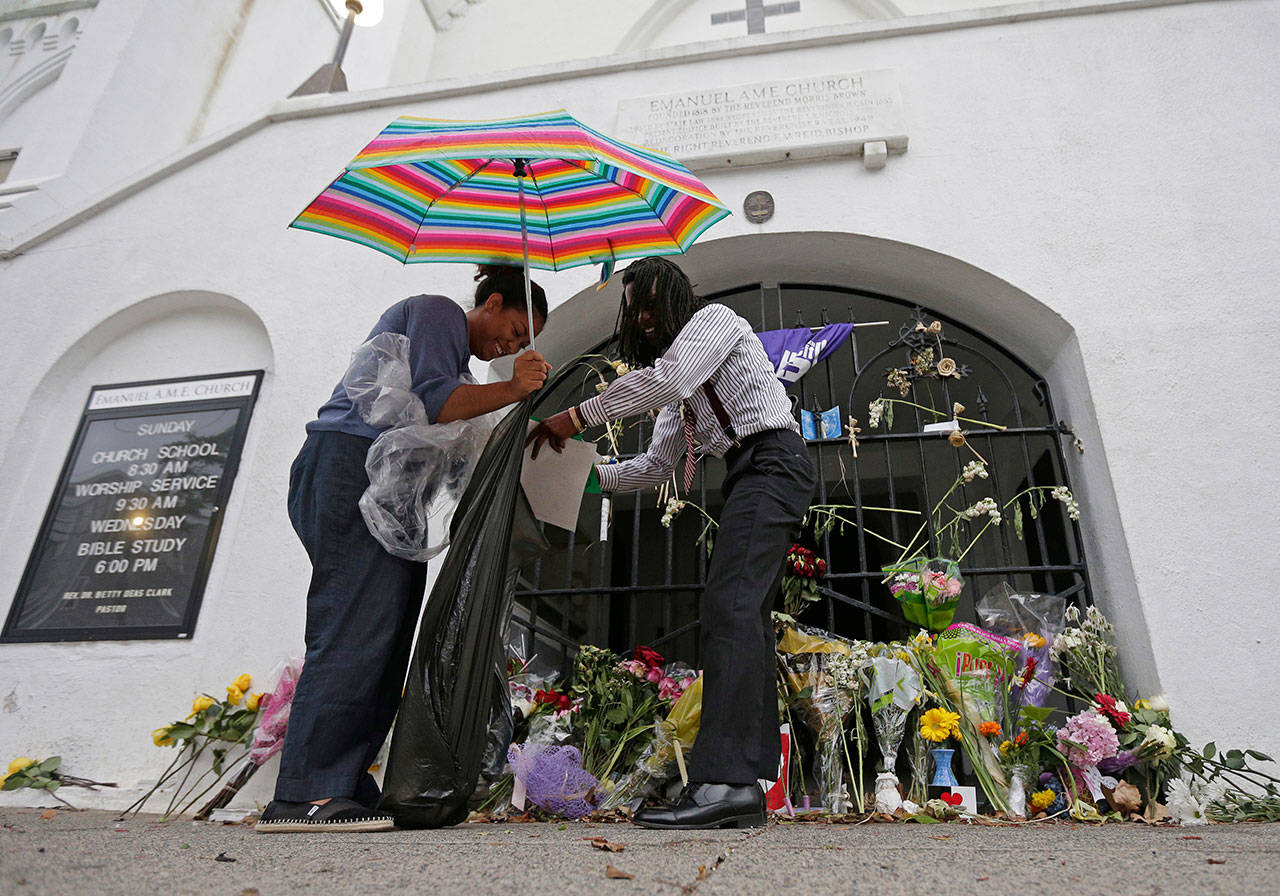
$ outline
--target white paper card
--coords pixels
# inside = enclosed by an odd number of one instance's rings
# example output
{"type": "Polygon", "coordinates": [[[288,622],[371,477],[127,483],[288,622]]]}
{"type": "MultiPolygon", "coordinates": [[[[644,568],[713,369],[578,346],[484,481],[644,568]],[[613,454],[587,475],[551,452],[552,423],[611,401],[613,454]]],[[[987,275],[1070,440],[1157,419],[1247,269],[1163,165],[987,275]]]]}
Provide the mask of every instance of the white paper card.
{"type": "Polygon", "coordinates": [[[942,422],[928,424],[924,426],[922,430],[924,434],[933,434],[931,433],[946,434],[959,430],[959,423],[955,419],[942,422]]]}
{"type": "MultiPolygon", "coordinates": [[[[584,490],[593,464],[599,461],[594,444],[575,439],[567,439],[561,453],[555,452],[547,442],[543,444],[536,459],[531,459],[532,445],[526,448],[521,477],[521,483],[534,516],[541,521],[568,530],[576,528],[584,490]]],[[[537,424],[530,420],[530,430],[537,424]]]]}

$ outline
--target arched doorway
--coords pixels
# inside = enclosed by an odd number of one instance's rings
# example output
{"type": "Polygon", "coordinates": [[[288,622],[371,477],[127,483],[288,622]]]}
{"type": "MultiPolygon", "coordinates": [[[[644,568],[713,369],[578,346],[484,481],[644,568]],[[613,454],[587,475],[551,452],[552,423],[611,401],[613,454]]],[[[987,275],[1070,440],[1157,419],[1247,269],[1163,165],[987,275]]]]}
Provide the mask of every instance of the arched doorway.
{"type": "MultiPolygon", "coordinates": [[[[1049,387],[1074,345],[1069,326],[1048,308],[992,275],[928,250],[847,234],[821,233],[739,237],[702,244],[680,260],[706,297],[732,306],[759,331],[846,321],[857,325],[849,341],[789,389],[798,408],[838,409],[842,421],[855,416],[861,428],[856,459],[846,435],[809,442],[823,479],[815,503],[841,504],[860,525],[808,538],[830,566],[823,599],[800,620],[860,638],[890,639],[909,631],[884,583],[881,567],[897,556],[870,532],[904,543],[920,520],[871,508],[919,511],[935,506],[973,455],[959,453],[945,438],[922,430],[932,418],[917,410],[900,410],[891,430],[868,427],[868,403],[879,395],[899,396],[885,381],[888,369],[908,365],[916,346],[916,324],[941,323],[941,348],[965,375],[910,383],[904,399],[939,409],[964,404],[965,416],[1005,427],[1000,431],[975,426],[968,445],[989,462],[989,478],[964,485],[949,498],[960,509],[988,496],[1001,503],[1031,486],[1072,485],[1068,457],[1076,457],[1076,436],[1049,387]]],[[[706,552],[698,541],[706,521],[688,510],[666,528],[655,495],[618,495],[602,520],[602,498],[587,495],[576,531],[549,530],[552,551],[522,573],[514,631],[547,662],[568,657],[579,643],[600,643],[622,652],[639,642],[658,646],[668,656],[697,664],[697,601],[706,573],[706,552]]],[[[960,564],[967,582],[957,621],[974,621],[974,600],[1003,580],[1020,589],[1061,594],[1082,604],[1093,599],[1084,537],[1064,505],[1052,501],[1033,517],[1024,505],[1018,537],[1011,518],[986,532],[960,564]]],[[[551,315],[568,321],[577,338],[549,326],[546,351],[562,363],[577,354],[609,354],[617,290],[611,300],[585,293],[551,315]]],[[[598,377],[582,367],[562,375],[541,399],[538,414],[549,414],[592,393],[598,377]]],[[[723,465],[715,460],[702,465],[692,500],[714,518],[723,465]]],[[[620,447],[624,456],[644,449],[650,426],[642,420],[626,430],[620,447]]],[[[1083,403],[1068,383],[1068,407],[1083,403]]]]}

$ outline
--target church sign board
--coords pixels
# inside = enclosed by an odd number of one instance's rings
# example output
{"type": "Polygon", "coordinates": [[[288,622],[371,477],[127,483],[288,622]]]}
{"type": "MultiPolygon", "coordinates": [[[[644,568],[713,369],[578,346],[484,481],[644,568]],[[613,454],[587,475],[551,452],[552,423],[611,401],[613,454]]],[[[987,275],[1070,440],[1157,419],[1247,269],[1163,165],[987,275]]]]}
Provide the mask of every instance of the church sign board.
{"type": "Polygon", "coordinates": [[[678,93],[621,100],[619,104],[618,135],[629,141],[668,152],[693,170],[842,155],[859,155],[866,143],[884,142],[889,153],[905,153],[908,141],[896,72],[889,69],[795,78],[732,86],[711,86],[678,93]]]}
{"type": "Polygon", "coordinates": [[[186,638],[192,633],[262,374],[262,370],[205,377],[93,387],[0,640],[6,642],[186,638]]]}

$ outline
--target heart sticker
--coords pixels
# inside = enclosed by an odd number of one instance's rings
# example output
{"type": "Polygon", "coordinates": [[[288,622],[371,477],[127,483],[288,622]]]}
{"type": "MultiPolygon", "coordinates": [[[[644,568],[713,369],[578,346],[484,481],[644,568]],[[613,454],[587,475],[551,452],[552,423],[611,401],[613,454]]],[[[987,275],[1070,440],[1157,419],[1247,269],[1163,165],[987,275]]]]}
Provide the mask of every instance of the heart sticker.
{"type": "Polygon", "coordinates": [[[963,798],[960,794],[954,793],[944,793],[939,797],[943,802],[951,806],[958,806],[963,802],[963,798]]]}

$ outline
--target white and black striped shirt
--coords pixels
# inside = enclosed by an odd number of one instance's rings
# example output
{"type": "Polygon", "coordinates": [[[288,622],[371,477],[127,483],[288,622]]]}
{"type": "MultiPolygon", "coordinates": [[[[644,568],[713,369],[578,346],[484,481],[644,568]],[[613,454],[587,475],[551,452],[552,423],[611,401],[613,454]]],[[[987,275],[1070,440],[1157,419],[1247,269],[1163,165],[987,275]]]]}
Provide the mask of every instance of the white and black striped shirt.
{"type": "Polygon", "coordinates": [[[733,446],[720,424],[702,385],[710,381],[739,439],[764,430],[787,429],[799,432],[788,398],[761,343],[748,322],[726,306],[712,302],[695,313],[677,335],[668,351],[650,367],[634,370],[616,379],[604,392],[583,402],[578,409],[586,425],[599,425],[661,407],[647,452],[623,463],[596,466],[602,491],[631,491],[661,484],[671,473],[687,450],[679,404],[688,399],[695,417],[695,438],[700,453],[721,456],[733,446]]]}

